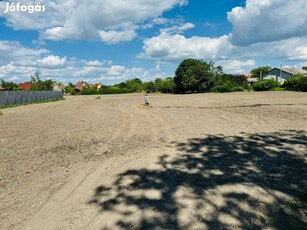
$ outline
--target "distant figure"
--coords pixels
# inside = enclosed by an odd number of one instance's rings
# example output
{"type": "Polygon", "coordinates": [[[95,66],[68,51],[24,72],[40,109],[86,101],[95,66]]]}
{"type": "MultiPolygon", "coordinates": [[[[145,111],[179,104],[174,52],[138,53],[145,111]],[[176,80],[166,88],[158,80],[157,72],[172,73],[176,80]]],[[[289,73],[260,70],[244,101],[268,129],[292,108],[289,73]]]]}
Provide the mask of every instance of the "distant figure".
{"type": "Polygon", "coordinates": [[[145,94],[144,99],[144,104],[145,106],[149,106],[150,104],[149,99],[147,94],[145,94]]]}

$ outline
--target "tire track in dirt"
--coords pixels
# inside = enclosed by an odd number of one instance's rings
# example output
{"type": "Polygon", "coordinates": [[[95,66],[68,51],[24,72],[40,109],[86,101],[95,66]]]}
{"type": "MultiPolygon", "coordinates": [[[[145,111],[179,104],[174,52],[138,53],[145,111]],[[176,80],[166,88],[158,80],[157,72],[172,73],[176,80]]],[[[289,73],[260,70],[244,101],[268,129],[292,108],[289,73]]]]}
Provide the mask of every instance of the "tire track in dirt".
{"type": "MultiPolygon", "coordinates": [[[[88,191],[95,187],[95,183],[102,177],[106,178],[107,168],[109,168],[109,173],[114,175],[114,172],[121,171],[124,166],[133,165],[135,160],[143,160],[148,158],[148,155],[139,150],[145,147],[157,147],[161,145],[161,132],[163,128],[168,126],[159,116],[147,111],[142,110],[134,106],[122,106],[120,103],[117,108],[123,116],[121,117],[119,126],[105,146],[112,157],[99,166],[86,168],[77,172],[74,177],[69,180],[49,197],[29,221],[27,225],[27,229],[38,229],[42,226],[49,226],[44,229],[54,229],[59,227],[63,229],[68,226],[70,222],[74,222],[78,221],[81,212],[82,216],[82,226],[87,228],[89,223],[94,224],[99,218],[99,213],[95,212],[82,204],[80,200],[85,201],[88,196],[88,191]],[[114,156],[123,154],[126,159],[121,162],[116,162],[114,156]],[[151,141],[152,145],[148,145],[142,138],[144,136],[151,141]],[[68,219],[63,217],[68,215],[68,219]],[[142,124],[142,128],[138,127],[142,124]],[[142,143],[146,144],[143,147],[142,143]]],[[[103,152],[105,149],[103,148],[97,151],[103,152]]],[[[165,132],[162,132],[164,137],[166,138],[165,132]]]]}

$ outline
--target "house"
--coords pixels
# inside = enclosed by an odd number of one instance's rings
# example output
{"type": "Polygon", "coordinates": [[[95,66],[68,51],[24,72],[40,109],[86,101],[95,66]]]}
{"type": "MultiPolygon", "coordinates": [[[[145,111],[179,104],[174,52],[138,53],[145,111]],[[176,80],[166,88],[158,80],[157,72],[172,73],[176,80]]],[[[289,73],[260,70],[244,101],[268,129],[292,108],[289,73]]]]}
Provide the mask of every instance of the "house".
{"type": "Polygon", "coordinates": [[[98,84],[100,83],[96,84],[93,84],[92,87],[96,89],[97,89],[97,91],[102,88],[102,84],[98,84]]]}
{"type": "Polygon", "coordinates": [[[0,91],[3,90],[5,90],[0,84],[0,91]]]}
{"type": "Polygon", "coordinates": [[[28,91],[29,91],[31,87],[31,84],[29,83],[20,83],[17,85],[23,89],[21,90],[28,91]]]}
{"type": "Polygon", "coordinates": [[[266,73],[263,77],[263,80],[274,79],[278,80],[279,82],[283,84],[287,79],[291,78],[295,75],[300,74],[307,77],[307,71],[302,69],[294,68],[281,68],[283,69],[277,68],[273,68],[270,72],[266,73]]]}
{"type": "Polygon", "coordinates": [[[78,92],[82,91],[84,88],[88,88],[88,87],[84,81],[80,81],[80,83],[79,81],[75,87],[75,90],[78,92]]]}
{"type": "Polygon", "coordinates": [[[65,92],[65,86],[61,84],[54,84],[53,87],[53,91],[64,92],[65,92]]]}
{"type": "Polygon", "coordinates": [[[254,82],[258,82],[260,80],[256,77],[255,77],[251,74],[243,74],[239,76],[245,78],[250,85],[253,85],[254,82]]]}

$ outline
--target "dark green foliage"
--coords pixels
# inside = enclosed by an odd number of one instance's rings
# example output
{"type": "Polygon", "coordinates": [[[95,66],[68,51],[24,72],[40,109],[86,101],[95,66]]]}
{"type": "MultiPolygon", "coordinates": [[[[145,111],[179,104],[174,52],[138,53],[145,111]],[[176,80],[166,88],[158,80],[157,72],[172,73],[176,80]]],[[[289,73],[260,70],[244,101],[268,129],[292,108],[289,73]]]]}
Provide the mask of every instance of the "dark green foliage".
{"type": "Polygon", "coordinates": [[[155,83],[151,81],[149,82],[147,82],[143,83],[145,91],[147,92],[145,93],[155,92],[156,90],[155,83]]]}
{"type": "Polygon", "coordinates": [[[235,91],[235,87],[233,83],[232,82],[228,80],[229,81],[227,81],[222,84],[217,85],[212,88],[211,91],[212,92],[219,92],[224,93],[229,92],[233,92],[235,91]]]}
{"type": "Polygon", "coordinates": [[[246,79],[236,75],[230,75],[229,74],[221,76],[219,84],[215,86],[211,89],[211,92],[221,92],[219,93],[233,92],[240,91],[249,90],[250,88],[246,79]]]}
{"type": "Polygon", "coordinates": [[[71,88],[70,91],[65,91],[68,92],[71,94],[69,95],[76,95],[76,90],[73,88],[71,88]]]}
{"type": "Polygon", "coordinates": [[[263,66],[261,67],[260,67],[252,69],[250,73],[255,77],[260,78],[261,73],[262,71],[262,76],[270,71],[271,71],[272,68],[269,66],[263,66]]]}
{"type": "Polygon", "coordinates": [[[117,87],[113,87],[112,86],[108,87],[103,87],[103,88],[98,90],[95,88],[87,88],[82,91],[81,90],[81,95],[93,95],[110,94],[120,94],[133,93],[133,90],[129,89],[122,89],[117,87]]]}
{"type": "Polygon", "coordinates": [[[268,79],[270,80],[265,80],[257,82],[256,81],[253,85],[253,89],[256,91],[268,91],[281,86],[280,83],[273,79],[268,79]]]}
{"type": "Polygon", "coordinates": [[[302,67],[302,69],[307,71],[307,66],[303,66],[305,67],[302,67]]]}
{"type": "Polygon", "coordinates": [[[130,89],[122,89],[114,87],[109,87],[104,89],[103,89],[100,91],[102,95],[103,94],[122,94],[133,93],[134,91],[130,89]]]}
{"type": "Polygon", "coordinates": [[[65,88],[65,92],[72,94],[70,95],[75,95],[76,94],[75,89],[74,91],[75,85],[73,83],[69,82],[68,82],[67,86],[65,88]]]}
{"type": "Polygon", "coordinates": [[[290,78],[284,82],[283,87],[287,89],[288,90],[300,91],[307,92],[307,77],[305,77],[301,75],[295,75],[294,77],[290,78]]]}
{"type": "Polygon", "coordinates": [[[79,93],[82,95],[94,95],[99,94],[99,93],[96,88],[91,88],[93,87],[89,88],[85,88],[79,93]]]}
{"type": "Polygon", "coordinates": [[[217,83],[214,81],[214,77],[218,77],[222,72],[222,67],[218,66],[219,67],[215,67],[213,62],[208,63],[202,60],[192,59],[187,59],[182,61],[176,71],[174,80],[176,93],[199,92],[207,92],[217,83]]]}
{"type": "Polygon", "coordinates": [[[30,83],[31,85],[30,90],[33,91],[51,91],[53,90],[53,86],[55,83],[55,81],[48,79],[44,80],[44,81],[40,79],[40,74],[37,72],[36,71],[34,78],[32,75],[31,78],[30,83]]]}
{"type": "Polygon", "coordinates": [[[165,79],[157,78],[154,83],[155,85],[155,91],[163,93],[173,93],[173,92],[175,88],[174,78],[170,77],[169,77],[165,79]]]}
{"type": "Polygon", "coordinates": [[[133,91],[134,92],[139,92],[143,90],[143,85],[142,81],[138,78],[135,78],[131,80],[127,80],[125,83],[126,85],[126,89],[129,89],[133,91]]]}
{"type": "Polygon", "coordinates": [[[7,91],[18,91],[23,89],[16,84],[12,82],[8,82],[3,80],[2,78],[1,80],[1,85],[0,83],[1,87],[2,87],[7,91]]]}

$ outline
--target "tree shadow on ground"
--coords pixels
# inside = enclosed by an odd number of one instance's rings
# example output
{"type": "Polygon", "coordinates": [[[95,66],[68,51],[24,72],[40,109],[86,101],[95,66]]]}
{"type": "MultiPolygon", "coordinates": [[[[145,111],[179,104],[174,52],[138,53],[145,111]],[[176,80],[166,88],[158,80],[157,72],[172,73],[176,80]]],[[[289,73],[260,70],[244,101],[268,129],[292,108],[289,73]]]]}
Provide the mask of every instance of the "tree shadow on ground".
{"type": "MultiPolygon", "coordinates": [[[[96,192],[88,204],[100,206],[101,214],[109,213],[114,217],[109,226],[121,229],[262,229],[266,228],[279,229],[306,229],[307,224],[306,215],[306,209],[292,210],[288,203],[293,198],[307,193],[307,133],[303,131],[281,131],[283,132],[256,134],[241,134],[236,136],[213,135],[202,138],[189,139],[186,143],[174,143],[179,153],[176,157],[165,155],[161,157],[157,169],[130,170],[120,174],[115,182],[109,187],[102,185],[96,188],[96,192]]],[[[103,226],[106,230],[109,227],[103,226]]]]}

